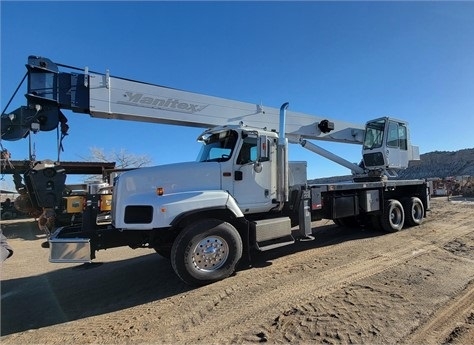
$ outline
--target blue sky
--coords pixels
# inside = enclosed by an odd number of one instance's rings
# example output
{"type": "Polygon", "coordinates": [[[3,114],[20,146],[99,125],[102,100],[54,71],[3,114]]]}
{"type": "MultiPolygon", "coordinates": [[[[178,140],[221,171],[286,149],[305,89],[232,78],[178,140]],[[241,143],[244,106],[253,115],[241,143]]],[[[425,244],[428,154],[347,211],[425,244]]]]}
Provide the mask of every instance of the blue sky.
{"type": "MultiPolygon", "coordinates": [[[[474,2],[315,2],[110,2],[35,2],[1,1],[1,106],[2,110],[26,71],[25,64],[29,55],[45,56],[56,62],[100,72],[110,69],[112,75],[206,94],[276,107],[288,101],[292,110],[360,124],[377,117],[388,115],[409,121],[413,143],[420,146],[420,152],[451,151],[474,147],[474,2]]],[[[90,147],[103,148],[106,153],[123,149],[138,155],[148,155],[155,165],[195,160],[200,147],[195,141],[201,129],[175,126],[93,119],[86,115],[65,111],[70,128],[61,157],[62,161],[79,161],[90,155],[90,147]]],[[[290,148],[290,159],[308,161],[308,178],[349,174],[348,170],[293,144],[290,148]]],[[[56,131],[33,135],[37,159],[57,159],[56,131]]],[[[315,142],[353,162],[360,162],[360,146],[315,142]]],[[[28,140],[1,142],[12,154],[12,159],[26,159],[28,155],[28,140]]],[[[8,110],[25,104],[23,88],[8,110]]]]}

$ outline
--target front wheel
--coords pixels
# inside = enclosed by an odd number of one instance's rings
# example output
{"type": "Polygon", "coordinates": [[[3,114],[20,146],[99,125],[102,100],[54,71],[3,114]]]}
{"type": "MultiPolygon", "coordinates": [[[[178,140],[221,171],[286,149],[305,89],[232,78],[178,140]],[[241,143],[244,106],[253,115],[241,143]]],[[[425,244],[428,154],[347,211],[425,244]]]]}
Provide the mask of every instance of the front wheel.
{"type": "Polygon", "coordinates": [[[215,219],[205,219],[188,225],[183,229],[174,242],[171,251],[171,264],[176,274],[186,283],[190,285],[197,286],[209,284],[229,277],[234,271],[236,265],[242,256],[242,241],[239,233],[231,224],[221,220],[215,219]]]}

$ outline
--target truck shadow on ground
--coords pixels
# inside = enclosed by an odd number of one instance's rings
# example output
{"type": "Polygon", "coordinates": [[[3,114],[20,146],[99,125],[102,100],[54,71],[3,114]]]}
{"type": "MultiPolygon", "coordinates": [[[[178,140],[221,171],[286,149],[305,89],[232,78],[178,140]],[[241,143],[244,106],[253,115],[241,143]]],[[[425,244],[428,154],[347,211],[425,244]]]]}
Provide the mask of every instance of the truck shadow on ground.
{"type": "Polygon", "coordinates": [[[388,233],[367,227],[368,228],[350,227],[344,227],[336,226],[332,221],[328,221],[326,225],[320,225],[314,229],[313,227],[312,235],[315,239],[296,242],[294,245],[290,245],[259,253],[253,256],[252,266],[256,268],[261,267],[265,267],[271,265],[271,261],[282,256],[289,255],[306,250],[325,247],[336,244],[355,240],[381,236],[385,235],[388,233]]]}
{"type": "MultiPolygon", "coordinates": [[[[169,261],[154,253],[130,259],[104,263],[77,265],[70,268],[63,268],[40,275],[2,281],[1,336],[6,335],[117,311],[155,301],[190,291],[193,288],[186,285],[177,277],[171,267],[169,261]]],[[[361,238],[378,236],[383,233],[370,230],[350,229],[330,225],[317,228],[313,233],[316,239],[309,242],[303,242],[254,255],[253,269],[260,269],[271,264],[271,260],[300,251],[312,249],[361,238]]]]}
{"type": "Polygon", "coordinates": [[[71,268],[63,268],[40,275],[2,281],[1,336],[53,325],[88,317],[112,312],[162,299],[188,291],[190,287],[181,282],[175,274],[167,260],[154,253],[134,258],[100,264],[89,264],[77,265],[71,268]]]}

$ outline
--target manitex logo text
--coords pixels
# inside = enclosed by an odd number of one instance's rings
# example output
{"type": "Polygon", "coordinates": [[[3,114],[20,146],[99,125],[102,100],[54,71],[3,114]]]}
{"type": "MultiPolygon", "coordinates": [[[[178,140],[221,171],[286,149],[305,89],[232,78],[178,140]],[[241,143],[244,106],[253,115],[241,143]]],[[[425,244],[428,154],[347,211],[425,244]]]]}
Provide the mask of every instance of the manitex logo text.
{"type": "Polygon", "coordinates": [[[204,104],[188,103],[175,98],[165,98],[153,97],[147,96],[141,93],[125,92],[124,96],[127,100],[117,102],[123,104],[129,104],[146,107],[153,108],[182,112],[191,113],[195,113],[201,111],[208,106],[204,104]]]}

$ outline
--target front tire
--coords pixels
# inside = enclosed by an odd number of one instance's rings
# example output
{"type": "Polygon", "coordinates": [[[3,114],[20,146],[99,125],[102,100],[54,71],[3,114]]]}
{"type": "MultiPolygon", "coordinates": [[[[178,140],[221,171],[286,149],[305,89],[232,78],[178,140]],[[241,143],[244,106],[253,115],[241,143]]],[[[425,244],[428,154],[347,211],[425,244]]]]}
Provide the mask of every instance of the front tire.
{"type": "Polygon", "coordinates": [[[242,240],[237,230],[231,224],[221,220],[215,219],[207,219],[188,224],[180,233],[174,242],[171,251],[171,263],[174,270],[178,277],[186,283],[193,286],[200,286],[215,282],[229,277],[234,271],[236,265],[242,256],[242,240]]]}

